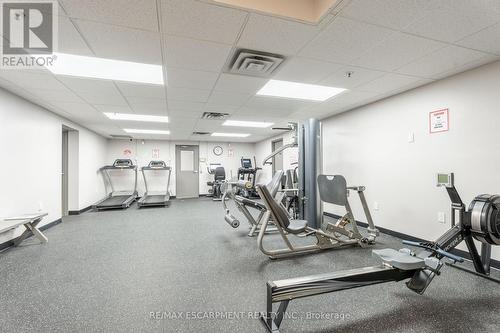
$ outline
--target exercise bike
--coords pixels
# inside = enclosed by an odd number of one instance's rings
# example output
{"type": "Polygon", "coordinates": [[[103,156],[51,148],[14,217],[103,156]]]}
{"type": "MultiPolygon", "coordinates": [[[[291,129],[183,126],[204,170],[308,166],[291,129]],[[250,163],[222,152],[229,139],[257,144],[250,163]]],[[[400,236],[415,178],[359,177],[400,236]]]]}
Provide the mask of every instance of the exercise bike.
{"type": "Polygon", "coordinates": [[[222,189],[223,184],[226,179],[226,175],[224,167],[220,164],[211,163],[207,168],[207,173],[214,176],[213,181],[207,182],[207,185],[212,187],[209,190],[209,194],[213,199],[215,201],[221,201],[223,196],[222,189]]]}

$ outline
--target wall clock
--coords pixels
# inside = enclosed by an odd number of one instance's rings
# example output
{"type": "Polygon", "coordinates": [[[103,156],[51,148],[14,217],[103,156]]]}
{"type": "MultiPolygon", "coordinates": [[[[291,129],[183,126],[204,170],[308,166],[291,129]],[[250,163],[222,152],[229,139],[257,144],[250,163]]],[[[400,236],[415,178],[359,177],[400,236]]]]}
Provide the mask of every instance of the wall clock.
{"type": "Polygon", "coordinates": [[[215,146],[213,149],[213,153],[217,156],[219,156],[223,154],[223,148],[220,146],[215,146]]]}

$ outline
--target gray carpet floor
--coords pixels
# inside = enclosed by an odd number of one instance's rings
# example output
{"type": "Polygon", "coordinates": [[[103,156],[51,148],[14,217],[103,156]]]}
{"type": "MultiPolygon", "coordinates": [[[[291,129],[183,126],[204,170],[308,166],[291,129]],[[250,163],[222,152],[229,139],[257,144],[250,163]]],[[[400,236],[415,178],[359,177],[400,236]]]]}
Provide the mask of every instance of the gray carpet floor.
{"type": "MultiPolygon", "coordinates": [[[[234,230],[224,222],[221,203],[206,199],[174,200],[169,208],[130,209],[121,211],[92,212],[65,218],[63,223],[45,231],[50,243],[42,246],[32,237],[19,246],[0,253],[0,332],[266,332],[254,313],[265,310],[266,281],[379,264],[371,255],[371,249],[350,248],[276,261],[272,261],[258,251],[255,238],[248,238],[246,224],[234,230]]],[[[444,267],[441,276],[437,277],[423,296],[412,293],[401,281],[291,301],[289,309],[293,317],[284,320],[281,332],[500,332],[498,312],[500,305],[500,289],[498,284],[449,267],[444,267]],[[316,318],[322,315],[330,318],[316,318]]],[[[400,240],[382,234],[374,248],[401,248],[400,240]]],[[[278,242],[277,234],[268,238],[269,244],[278,242]]]]}

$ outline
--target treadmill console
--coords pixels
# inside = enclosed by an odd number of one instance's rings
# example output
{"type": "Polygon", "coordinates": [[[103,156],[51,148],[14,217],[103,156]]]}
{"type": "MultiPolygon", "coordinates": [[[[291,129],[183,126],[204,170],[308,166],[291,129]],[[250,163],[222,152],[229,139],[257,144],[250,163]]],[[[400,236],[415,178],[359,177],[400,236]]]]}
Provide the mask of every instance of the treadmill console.
{"type": "Polygon", "coordinates": [[[251,159],[242,158],[241,161],[241,167],[245,169],[252,169],[252,163],[251,159]]]}
{"type": "Polygon", "coordinates": [[[114,167],[122,168],[127,167],[132,167],[133,165],[133,164],[132,160],[128,159],[118,159],[114,161],[113,166],[114,167]]]}
{"type": "Polygon", "coordinates": [[[165,168],[166,166],[165,162],[163,161],[150,161],[149,166],[151,168],[165,168]]]}

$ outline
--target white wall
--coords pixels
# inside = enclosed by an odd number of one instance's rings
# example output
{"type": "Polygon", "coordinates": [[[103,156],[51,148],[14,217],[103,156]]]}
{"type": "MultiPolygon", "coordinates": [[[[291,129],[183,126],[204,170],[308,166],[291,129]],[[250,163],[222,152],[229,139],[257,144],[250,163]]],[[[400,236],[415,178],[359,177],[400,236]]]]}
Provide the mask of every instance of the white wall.
{"type": "MultiPolygon", "coordinates": [[[[61,216],[61,185],[62,147],[62,125],[68,126],[79,131],[80,154],[79,159],[80,180],[78,205],[80,209],[99,199],[102,192],[100,179],[96,177],[96,166],[103,164],[105,157],[104,152],[106,140],[98,135],[4,90],[0,89],[0,150],[2,154],[2,159],[0,163],[0,217],[43,211],[48,212],[49,216],[45,218],[41,225],[58,220],[61,216]]],[[[0,244],[15,237],[21,233],[23,228],[0,234],[0,244]]]]}
{"type": "MultiPolygon", "coordinates": [[[[269,182],[272,178],[272,165],[268,164],[262,166],[263,160],[272,153],[272,142],[283,138],[283,146],[294,142],[292,132],[287,132],[276,136],[259,142],[255,144],[255,152],[258,165],[263,168],[259,173],[257,179],[257,183],[265,183],[269,182]]],[[[283,151],[283,168],[285,171],[289,169],[293,169],[297,166],[292,163],[298,162],[298,148],[290,148],[283,151]]]]}
{"type": "MultiPolygon", "coordinates": [[[[106,164],[111,164],[115,159],[128,157],[124,153],[125,150],[129,150],[133,153],[129,157],[140,167],[147,165],[153,159],[157,159],[164,160],[168,165],[172,167],[172,173],[170,189],[172,195],[176,195],[175,170],[175,146],[184,144],[189,145],[199,145],[200,169],[200,194],[208,194],[209,187],[205,184],[213,179],[213,175],[207,174],[207,166],[211,163],[221,163],[226,171],[226,178],[236,177],[240,162],[241,157],[253,157],[255,154],[254,144],[246,143],[228,143],[206,142],[184,142],[157,140],[144,140],[144,144],[139,140],[109,140],[108,144],[106,164]],[[223,154],[217,157],[213,152],[214,146],[221,146],[223,149],[223,154]],[[159,149],[159,158],[153,158],[153,149],[159,149]],[[207,162],[201,162],[204,158],[207,162]]],[[[138,183],[139,196],[144,193],[144,187],[142,177],[139,172],[138,183]]],[[[131,179],[124,177],[123,181],[117,180],[118,185],[124,188],[129,184],[131,179]]]]}
{"type": "MultiPolygon", "coordinates": [[[[455,172],[456,187],[467,205],[476,195],[486,193],[495,194],[500,192],[500,175],[498,171],[500,144],[500,133],[498,125],[500,121],[500,61],[396,96],[328,119],[323,122],[323,157],[325,173],[344,175],[349,184],[367,185],[366,194],[377,225],[393,230],[425,239],[435,239],[449,228],[450,202],[445,190],[435,186],[437,172],[455,172]],[[450,131],[445,133],[429,134],[429,112],[449,107],[450,117],[450,131]],[[446,212],[446,224],[437,223],[438,212],[446,212]],[[415,133],[415,143],[408,143],[408,133],[415,133]],[[374,202],[379,202],[380,210],[374,211],[374,202]]],[[[358,200],[352,197],[357,218],[364,220],[358,200]]],[[[500,249],[496,247],[493,251],[495,259],[500,259],[500,249]]]]}

